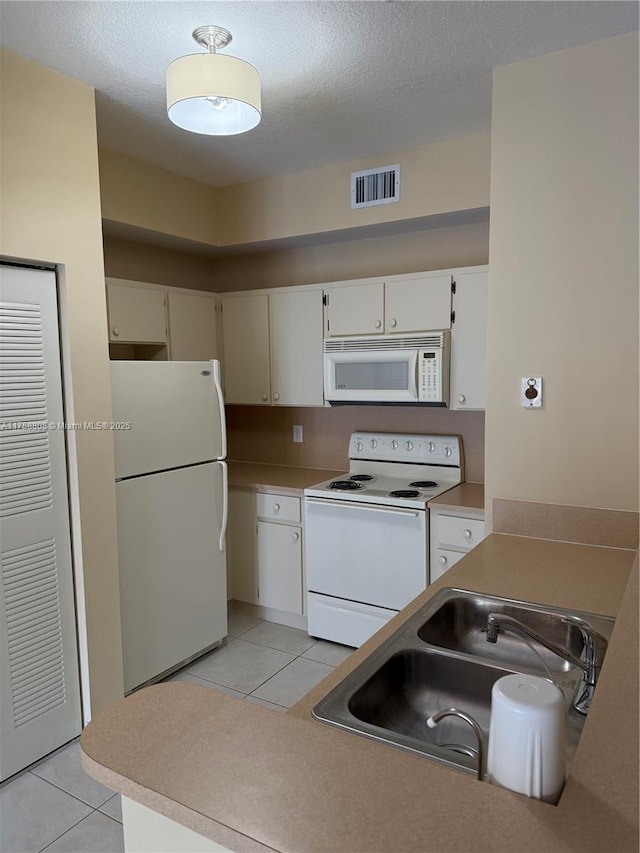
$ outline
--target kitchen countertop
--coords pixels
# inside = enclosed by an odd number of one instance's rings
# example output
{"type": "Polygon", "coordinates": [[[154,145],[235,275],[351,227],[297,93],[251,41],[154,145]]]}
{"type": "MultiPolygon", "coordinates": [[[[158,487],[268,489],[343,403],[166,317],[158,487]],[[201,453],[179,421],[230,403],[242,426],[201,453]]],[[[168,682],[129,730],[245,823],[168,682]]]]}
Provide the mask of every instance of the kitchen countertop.
{"type": "Polygon", "coordinates": [[[402,853],[460,853],[464,851],[582,851],[638,852],[638,573],[634,552],[492,534],[479,545],[408,606],[285,715],[194,684],[175,682],[143,689],[100,714],[84,731],[81,742],[85,769],[109,787],[234,850],[319,851],[402,853]],[[559,606],[618,616],[595,697],[565,789],[556,807],[477,781],[471,776],[310,719],[311,707],[443,586],[454,586],[559,606]]]}
{"type": "Polygon", "coordinates": [[[228,460],[229,486],[252,488],[267,492],[275,492],[279,494],[290,494],[296,496],[302,496],[305,488],[343,474],[344,471],[297,467],[228,460]]]}
{"type": "Polygon", "coordinates": [[[469,514],[476,514],[484,516],[484,484],[470,483],[465,482],[445,492],[439,496],[433,499],[428,502],[428,509],[463,511],[469,514]]]}

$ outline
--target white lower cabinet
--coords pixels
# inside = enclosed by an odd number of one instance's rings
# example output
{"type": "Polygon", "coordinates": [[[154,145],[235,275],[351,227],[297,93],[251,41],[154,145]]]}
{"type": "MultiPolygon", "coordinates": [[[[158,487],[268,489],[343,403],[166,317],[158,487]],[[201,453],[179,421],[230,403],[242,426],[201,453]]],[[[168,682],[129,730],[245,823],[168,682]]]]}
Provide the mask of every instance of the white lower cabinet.
{"type": "Polygon", "coordinates": [[[464,513],[464,510],[456,511],[438,511],[431,508],[430,513],[430,584],[439,578],[485,537],[485,528],[484,515],[477,513],[464,513]]]}
{"type": "Polygon", "coordinates": [[[229,493],[228,584],[236,601],[277,612],[267,614],[276,622],[278,613],[301,617],[303,613],[303,567],[301,499],[295,496],[254,491],[250,489],[232,488],[229,493]]]}
{"type": "Polygon", "coordinates": [[[301,528],[297,526],[263,521],[258,521],[257,528],[258,546],[257,550],[258,588],[258,603],[263,606],[302,615],[302,569],[301,528]]]}

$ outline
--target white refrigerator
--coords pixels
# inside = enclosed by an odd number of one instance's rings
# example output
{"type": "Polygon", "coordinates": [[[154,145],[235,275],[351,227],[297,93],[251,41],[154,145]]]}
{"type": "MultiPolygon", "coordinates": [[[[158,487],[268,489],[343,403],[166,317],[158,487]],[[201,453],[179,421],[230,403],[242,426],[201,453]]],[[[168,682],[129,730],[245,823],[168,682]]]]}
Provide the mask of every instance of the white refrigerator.
{"type": "Polygon", "coordinates": [[[112,361],[111,367],[122,632],[125,693],[151,681],[220,643],[227,633],[227,606],[225,540],[228,500],[225,421],[219,362],[112,361]]]}

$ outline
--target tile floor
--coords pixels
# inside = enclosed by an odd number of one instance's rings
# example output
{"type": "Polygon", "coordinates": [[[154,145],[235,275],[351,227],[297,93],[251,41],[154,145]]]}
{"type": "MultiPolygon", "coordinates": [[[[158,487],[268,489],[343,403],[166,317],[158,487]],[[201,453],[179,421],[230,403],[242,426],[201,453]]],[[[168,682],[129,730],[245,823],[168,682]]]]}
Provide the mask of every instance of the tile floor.
{"type": "MultiPolygon", "coordinates": [[[[79,742],[74,741],[17,776],[0,785],[0,853],[118,853],[124,849],[120,797],[87,775],[81,768],[79,742]]],[[[188,680],[235,695],[244,700],[258,703],[275,711],[284,711],[295,703],[349,655],[353,649],[328,642],[314,640],[303,631],[260,620],[232,612],[229,616],[229,635],[222,647],[186,667],[169,680],[188,680]]]]}

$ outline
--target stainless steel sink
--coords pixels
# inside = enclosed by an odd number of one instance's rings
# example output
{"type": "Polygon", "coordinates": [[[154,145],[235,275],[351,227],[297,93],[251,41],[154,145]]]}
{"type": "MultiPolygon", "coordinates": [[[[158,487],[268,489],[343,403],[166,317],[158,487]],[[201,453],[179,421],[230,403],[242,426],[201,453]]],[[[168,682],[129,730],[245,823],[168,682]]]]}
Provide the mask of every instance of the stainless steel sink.
{"type": "Polygon", "coordinates": [[[466,758],[457,760],[470,768],[476,766],[477,742],[473,731],[459,719],[450,716],[435,729],[428,728],[425,721],[430,715],[450,707],[462,707],[473,716],[484,730],[488,730],[491,692],[494,682],[509,671],[503,669],[443,655],[427,649],[414,648],[393,653],[347,701],[348,713],[367,726],[368,733],[375,735],[381,729],[391,734],[383,738],[388,742],[397,743],[401,737],[403,746],[448,761],[452,752],[466,758]]]}
{"type": "MultiPolygon", "coordinates": [[[[520,671],[528,671],[543,675],[547,674],[545,666],[554,674],[570,672],[575,667],[534,640],[529,645],[519,636],[508,631],[497,644],[487,643],[486,632],[489,613],[503,614],[513,617],[553,643],[580,658],[583,644],[581,632],[577,626],[563,620],[566,615],[576,615],[584,619],[601,634],[609,638],[614,620],[603,617],[571,610],[558,610],[527,603],[451,589],[431,611],[418,630],[418,637],[430,645],[508,665],[520,671]]],[[[605,647],[599,649],[601,661],[607,651],[605,647]]]]}
{"type": "MultiPolygon", "coordinates": [[[[353,671],[312,710],[317,719],[390,745],[424,755],[435,761],[472,773],[476,771],[476,738],[471,728],[455,717],[449,717],[432,730],[426,726],[426,718],[438,711],[454,706],[475,718],[488,736],[492,685],[498,678],[516,671],[546,676],[541,656],[564,695],[567,709],[566,724],[567,773],[586,718],[572,707],[573,697],[582,675],[581,671],[534,642],[535,651],[517,637],[505,635],[497,645],[487,643],[484,631],[489,612],[511,615],[580,658],[582,650],[582,639],[579,629],[562,621],[565,615],[580,616],[608,640],[612,632],[614,619],[573,610],[564,610],[456,589],[442,589],[368,658],[353,671]]],[[[602,659],[607,648],[598,648],[602,659]]]]}

